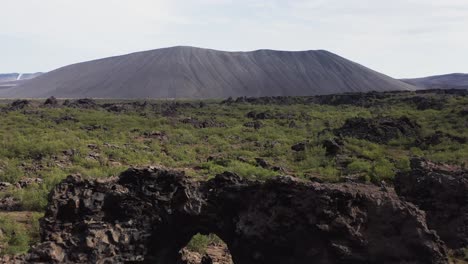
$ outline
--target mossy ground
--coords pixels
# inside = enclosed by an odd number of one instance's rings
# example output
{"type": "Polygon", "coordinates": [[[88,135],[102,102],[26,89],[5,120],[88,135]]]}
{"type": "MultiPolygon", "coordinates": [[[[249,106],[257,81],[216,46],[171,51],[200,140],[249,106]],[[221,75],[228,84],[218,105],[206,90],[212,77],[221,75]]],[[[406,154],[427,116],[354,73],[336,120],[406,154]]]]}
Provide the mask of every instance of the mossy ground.
{"type": "MultiPolygon", "coordinates": [[[[103,109],[83,109],[64,107],[55,108],[29,106],[17,111],[0,111],[0,181],[13,183],[24,177],[41,177],[45,183],[20,190],[12,189],[1,194],[13,196],[20,200],[24,210],[42,212],[46,205],[47,194],[56,184],[70,174],[79,173],[86,177],[106,177],[118,174],[130,166],[160,165],[183,171],[192,176],[207,179],[224,171],[235,172],[242,176],[261,180],[280,174],[289,174],[298,177],[316,176],[329,181],[339,181],[341,177],[351,174],[359,175],[370,181],[391,180],[399,170],[408,170],[410,156],[422,156],[434,161],[466,166],[468,161],[468,145],[448,140],[436,145],[423,148],[414,144],[413,139],[400,138],[383,145],[353,138],[344,138],[344,154],[347,160],[346,165],[338,166],[336,157],[327,155],[321,141],[334,137],[332,130],[342,126],[347,118],[358,117],[369,118],[383,116],[399,117],[406,116],[420,124],[423,136],[428,136],[438,131],[461,137],[467,137],[468,118],[460,114],[468,104],[468,98],[461,96],[449,96],[440,110],[431,109],[419,110],[409,101],[388,101],[369,107],[346,105],[331,106],[318,104],[264,105],[245,103],[223,104],[216,100],[198,101],[182,101],[192,107],[178,107],[176,114],[163,114],[164,105],[175,103],[164,101],[148,101],[154,106],[135,111],[114,112],[103,109]],[[253,119],[245,116],[250,111],[270,113],[274,118],[260,120],[262,127],[257,129],[243,125],[253,119]],[[224,127],[195,128],[192,124],[181,121],[187,118],[223,123],[224,127]],[[305,151],[298,152],[291,149],[292,144],[308,141],[305,151]],[[267,169],[257,165],[255,158],[261,158],[273,166],[267,169]],[[274,171],[273,167],[281,167],[284,171],[274,171]]],[[[22,238],[12,242],[7,236],[3,241],[8,247],[2,253],[21,252],[35,234],[31,232],[27,239],[22,238]]],[[[22,234],[21,228],[9,220],[7,216],[0,216],[2,230],[19,230],[17,234],[22,234]]],[[[110,101],[99,101],[99,103],[113,103],[110,101]]],[[[428,95],[437,98],[442,95],[428,95]]],[[[409,93],[406,97],[415,96],[409,93]]]]}

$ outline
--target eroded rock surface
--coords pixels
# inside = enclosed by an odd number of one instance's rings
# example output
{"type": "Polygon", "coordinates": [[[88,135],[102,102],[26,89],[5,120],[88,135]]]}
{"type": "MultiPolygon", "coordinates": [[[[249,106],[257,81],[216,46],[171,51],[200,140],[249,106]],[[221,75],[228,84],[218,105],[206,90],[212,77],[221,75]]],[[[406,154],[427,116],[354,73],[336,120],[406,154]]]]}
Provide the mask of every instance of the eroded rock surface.
{"type": "Polygon", "coordinates": [[[25,258],[29,262],[66,263],[176,263],[181,260],[179,252],[195,234],[216,234],[227,244],[235,264],[266,263],[270,264],[333,263],[447,263],[445,249],[438,237],[426,227],[424,214],[413,205],[400,200],[394,192],[374,186],[354,183],[344,184],[323,184],[315,182],[305,182],[289,177],[279,177],[263,182],[245,180],[232,173],[224,173],[208,181],[197,181],[186,177],[181,173],[154,168],[146,169],[130,169],[118,177],[102,180],[85,180],[78,176],[70,176],[56,187],[49,197],[49,205],[41,225],[43,242],[31,250],[25,258]]]}
{"type": "Polygon", "coordinates": [[[395,188],[398,194],[413,203],[426,212],[427,223],[430,228],[436,230],[438,234],[446,243],[450,247],[456,249],[468,246],[468,171],[457,167],[434,163],[420,158],[411,159],[411,171],[398,174],[395,180],[395,188]]]}

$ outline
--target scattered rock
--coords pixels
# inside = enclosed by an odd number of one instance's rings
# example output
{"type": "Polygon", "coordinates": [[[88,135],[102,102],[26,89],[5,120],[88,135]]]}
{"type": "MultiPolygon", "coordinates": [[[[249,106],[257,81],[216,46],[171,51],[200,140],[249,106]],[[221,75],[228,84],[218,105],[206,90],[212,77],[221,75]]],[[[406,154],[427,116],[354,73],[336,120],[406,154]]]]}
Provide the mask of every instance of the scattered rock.
{"type": "Polygon", "coordinates": [[[257,130],[263,127],[263,123],[259,121],[251,121],[253,122],[248,122],[243,125],[244,127],[253,128],[257,130]]]}
{"type": "MultiPolygon", "coordinates": [[[[18,211],[23,210],[21,200],[13,196],[7,194],[2,196],[0,199],[0,211],[18,211]]],[[[13,188],[16,189],[23,189],[33,184],[42,184],[43,180],[39,178],[24,178],[19,181],[13,184],[6,182],[0,182],[0,192],[3,192],[13,188]]],[[[0,263],[2,263],[1,260],[0,258],[0,263]]]]}
{"type": "Polygon", "coordinates": [[[284,167],[278,166],[275,166],[271,167],[272,170],[276,172],[286,173],[286,169],[284,167]]]}
{"type": "Polygon", "coordinates": [[[18,211],[22,209],[21,202],[21,201],[11,196],[6,196],[2,198],[0,198],[0,210],[3,211],[18,211]]]}
{"type": "Polygon", "coordinates": [[[270,167],[269,163],[265,160],[261,158],[255,158],[255,159],[257,166],[259,166],[266,169],[270,168],[270,167]]]}
{"type": "Polygon", "coordinates": [[[92,99],[87,98],[83,99],[80,99],[72,101],[66,100],[63,105],[69,107],[73,108],[88,109],[98,109],[99,107],[99,105],[92,99]]]}
{"type": "Polygon", "coordinates": [[[185,124],[191,124],[193,127],[198,128],[203,128],[222,127],[226,127],[226,125],[222,122],[217,121],[213,119],[210,119],[201,121],[195,118],[187,118],[180,121],[185,124]]]}
{"type": "Polygon", "coordinates": [[[118,145],[113,144],[105,142],[103,145],[104,147],[114,149],[119,149],[122,148],[118,145]]]}
{"type": "Polygon", "coordinates": [[[342,152],[343,147],[343,143],[340,139],[336,139],[329,139],[325,140],[322,142],[322,146],[326,149],[326,155],[329,156],[335,156],[342,152]]]}
{"type": "Polygon", "coordinates": [[[90,131],[101,130],[107,131],[108,129],[107,127],[100,125],[90,125],[86,126],[81,126],[80,128],[84,130],[90,131]]]}
{"type": "Polygon", "coordinates": [[[331,263],[448,263],[446,252],[442,243],[434,233],[428,230],[424,218],[424,213],[411,204],[400,200],[394,192],[382,190],[376,186],[352,183],[346,184],[324,184],[300,181],[291,177],[278,177],[262,182],[243,179],[232,173],[223,173],[208,181],[191,180],[181,173],[158,168],[144,169],[130,169],[117,177],[92,181],[83,179],[78,176],[71,176],[55,187],[49,198],[49,204],[41,224],[42,243],[31,250],[24,258],[31,262],[60,263],[180,263],[179,251],[188,243],[192,236],[198,233],[214,233],[226,242],[236,264],[331,263]]]}
{"type": "Polygon", "coordinates": [[[86,158],[86,159],[91,160],[95,160],[99,161],[101,159],[101,155],[99,153],[95,152],[89,152],[86,158]]]}
{"type": "Polygon", "coordinates": [[[395,179],[395,189],[399,195],[408,201],[413,203],[426,212],[426,217],[429,228],[436,230],[438,234],[445,242],[448,246],[454,249],[464,248],[468,246],[468,171],[457,167],[442,164],[438,164],[419,158],[415,158],[411,160],[411,170],[408,172],[403,172],[398,174],[395,179]]]}
{"type": "Polygon", "coordinates": [[[273,118],[273,115],[268,112],[262,112],[257,114],[256,113],[255,119],[257,119],[262,120],[269,119],[273,118]]]}
{"type": "Polygon", "coordinates": [[[241,162],[248,163],[249,163],[249,160],[247,158],[243,157],[237,157],[237,160],[241,162]]]}
{"type": "Polygon", "coordinates": [[[251,111],[247,113],[246,116],[248,118],[255,119],[257,114],[255,111],[251,111]]]}
{"type": "Polygon", "coordinates": [[[10,188],[11,186],[12,188],[12,184],[8,182],[0,182],[0,191],[4,191],[10,188]]]}
{"type": "Polygon", "coordinates": [[[21,189],[26,188],[31,185],[34,184],[41,184],[43,183],[43,179],[39,178],[23,178],[15,184],[15,187],[21,189]]]}
{"type": "Polygon", "coordinates": [[[159,110],[163,116],[168,117],[173,117],[179,115],[179,109],[190,109],[197,108],[191,103],[184,102],[186,103],[184,103],[176,101],[174,102],[164,103],[160,105],[154,107],[158,108],[158,112],[159,110]]]}
{"type": "Polygon", "coordinates": [[[207,162],[213,162],[215,164],[226,167],[227,166],[229,165],[230,161],[231,160],[227,159],[221,155],[212,155],[207,158],[207,162]]]}
{"type": "Polygon", "coordinates": [[[65,156],[70,157],[71,157],[77,154],[79,152],[75,149],[68,149],[70,150],[65,150],[62,152],[65,156]]]}
{"type": "Polygon", "coordinates": [[[104,104],[102,107],[108,111],[110,112],[119,113],[125,112],[132,109],[126,104],[104,104]]]}
{"type": "Polygon", "coordinates": [[[66,115],[64,116],[63,116],[59,118],[55,119],[55,123],[59,124],[63,123],[67,121],[74,122],[76,123],[80,121],[76,118],[72,116],[66,115]]]}
{"type": "Polygon", "coordinates": [[[165,132],[157,131],[152,131],[150,132],[144,132],[143,135],[142,133],[143,137],[148,138],[157,139],[163,141],[168,141],[168,137],[166,133],[165,132]]]}
{"type": "Polygon", "coordinates": [[[99,148],[97,144],[88,144],[87,147],[92,150],[98,150],[99,148]]]}

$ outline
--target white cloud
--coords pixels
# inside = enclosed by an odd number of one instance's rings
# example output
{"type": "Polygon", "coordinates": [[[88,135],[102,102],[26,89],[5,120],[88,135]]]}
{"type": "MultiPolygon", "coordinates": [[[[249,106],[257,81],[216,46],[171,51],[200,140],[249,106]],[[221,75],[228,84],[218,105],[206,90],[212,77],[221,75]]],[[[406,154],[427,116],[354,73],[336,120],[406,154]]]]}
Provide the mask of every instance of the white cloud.
{"type": "Polygon", "coordinates": [[[142,50],[175,45],[192,45],[225,50],[248,50],[264,48],[292,50],[313,49],[327,49],[375,69],[394,76],[415,76],[456,71],[468,71],[466,60],[468,52],[464,46],[468,39],[468,3],[464,0],[399,0],[387,1],[365,0],[198,0],[4,0],[1,5],[0,18],[0,71],[22,71],[45,70],[80,61],[142,50]]]}

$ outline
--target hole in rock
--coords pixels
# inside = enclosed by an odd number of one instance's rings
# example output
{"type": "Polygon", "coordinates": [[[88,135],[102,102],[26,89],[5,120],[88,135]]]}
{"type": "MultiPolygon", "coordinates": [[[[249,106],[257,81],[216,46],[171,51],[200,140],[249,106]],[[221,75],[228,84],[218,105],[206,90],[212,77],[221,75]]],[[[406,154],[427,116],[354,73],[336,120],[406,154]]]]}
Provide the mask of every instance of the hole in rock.
{"type": "Polygon", "coordinates": [[[213,234],[205,235],[199,234],[194,235],[188,244],[180,251],[182,258],[182,264],[233,264],[232,258],[228,248],[225,242],[217,236],[213,234]]]}

